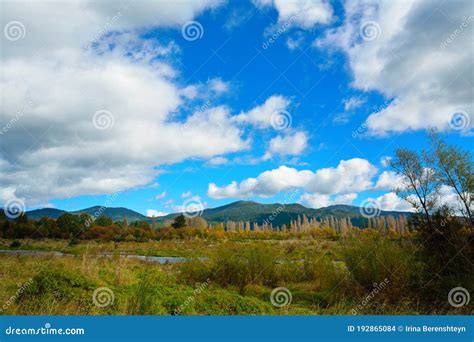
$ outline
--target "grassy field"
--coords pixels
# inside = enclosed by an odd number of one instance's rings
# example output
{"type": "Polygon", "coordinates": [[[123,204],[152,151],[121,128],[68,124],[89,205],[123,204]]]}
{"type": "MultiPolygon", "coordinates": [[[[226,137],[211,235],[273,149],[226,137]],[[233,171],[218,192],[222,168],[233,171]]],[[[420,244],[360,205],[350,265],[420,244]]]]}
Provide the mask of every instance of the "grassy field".
{"type": "Polygon", "coordinates": [[[21,249],[63,252],[73,254],[69,256],[22,256],[0,255],[0,297],[2,314],[13,315],[27,314],[68,315],[244,315],[427,314],[465,314],[472,311],[472,306],[454,308],[447,303],[446,294],[440,293],[439,302],[423,303],[422,266],[416,259],[416,249],[409,238],[361,237],[355,239],[329,240],[323,239],[289,240],[274,240],[210,241],[198,239],[183,241],[117,242],[102,242],[80,241],[70,244],[63,240],[21,240],[20,245],[9,240],[0,240],[0,249],[21,249]],[[120,257],[122,253],[142,255],[187,257],[187,262],[168,264],[141,261],[120,257]],[[102,253],[112,253],[108,258],[102,253]]]}

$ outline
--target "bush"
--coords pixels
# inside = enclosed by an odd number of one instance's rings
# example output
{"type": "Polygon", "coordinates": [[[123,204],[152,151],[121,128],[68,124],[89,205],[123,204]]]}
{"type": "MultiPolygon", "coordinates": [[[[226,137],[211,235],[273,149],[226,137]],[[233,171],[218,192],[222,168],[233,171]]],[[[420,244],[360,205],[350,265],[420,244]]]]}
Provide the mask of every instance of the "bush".
{"type": "Polygon", "coordinates": [[[146,270],[144,270],[139,274],[138,281],[131,289],[131,294],[127,306],[127,312],[131,315],[154,315],[164,313],[164,311],[161,306],[161,297],[159,284],[162,283],[162,277],[158,274],[152,274],[146,270]]]}
{"type": "Polygon", "coordinates": [[[275,286],[277,279],[277,271],[276,264],[277,254],[271,247],[265,246],[246,246],[223,244],[212,257],[211,272],[211,279],[222,286],[226,286],[233,285],[238,287],[241,293],[243,293],[245,286],[249,284],[260,284],[268,286],[275,286]]]}
{"type": "Polygon", "coordinates": [[[25,287],[18,297],[17,301],[21,311],[23,310],[29,313],[33,312],[37,312],[41,314],[50,314],[53,312],[64,312],[64,307],[68,305],[74,307],[77,313],[87,314],[93,306],[92,293],[97,287],[94,283],[83,276],[73,272],[60,268],[58,269],[45,269],[39,272],[25,287]]]}
{"type": "Polygon", "coordinates": [[[351,277],[354,283],[354,289],[359,288],[364,295],[374,290],[374,287],[383,282],[389,285],[376,297],[394,303],[398,302],[405,298],[412,296],[414,291],[420,286],[420,279],[422,267],[421,263],[417,260],[414,246],[410,243],[402,241],[390,241],[389,239],[381,237],[360,237],[357,239],[351,239],[343,246],[343,257],[351,277]]]}

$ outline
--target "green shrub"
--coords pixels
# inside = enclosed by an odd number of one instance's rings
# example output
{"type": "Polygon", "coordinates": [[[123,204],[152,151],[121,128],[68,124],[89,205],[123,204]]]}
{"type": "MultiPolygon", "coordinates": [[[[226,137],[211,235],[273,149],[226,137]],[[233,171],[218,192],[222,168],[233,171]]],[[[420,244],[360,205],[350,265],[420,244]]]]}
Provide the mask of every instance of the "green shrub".
{"type": "Polygon", "coordinates": [[[420,278],[422,267],[421,263],[417,260],[414,247],[411,243],[402,241],[392,241],[387,238],[379,237],[374,237],[360,238],[348,240],[343,247],[343,257],[351,277],[354,282],[353,286],[360,289],[362,294],[366,294],[374,289],[379,284],[383,282],[388,284],[376,298],[394,303],[411,296],[413,294],[413,290],[420,286],[420,278]]]}
{"type": "Polygon", "coordinates": [[[256,246],[222,245],[212,257],[211,272],[211,279],[222,286],[227,286],[232,285],[238,287],[241,293],[243,293],[245,286],[249,284],[260,284],[270,286],[275,286],[277,279],[277,274],[276,261],[278,257],[277,253],[269,246],[256,246]]]}
{"type": "Polygon", "coordinates": [[[155,315],[165,312],[161,306],[161,301],[162,295],[160,292],[161,285],[163,282],[163,276],[158,273],[154,273],[144,270],[138,275],[138,282],[131,287],[131,291],[127,305],[127,312],[131,315],[155,315]]]}
{"type": "Polygon", "coordinates": [[[211,275],[211,266],[209,260],[203,260],[195,258],[182,263],[178,265],[179,275],[179,281],[192,286],[193,286],[197,283],[201,283],[207,280],[211,275]]]}
{"type": "Polygon", "coordinates": [[[75,307],[78,313],[84,314],[89,312],[93,305],[92,294],[97,287],[94,282],[90,281],[81,275],[65,269],[60,268],[58,269],[45,269],[41,271],[25,286],[23,291],[19,295],[17,301],[21,311],[32,312],[36,312],[42,314],[51,314],[58,311],[62,312],[63,307],[69,305],[75,307]]]}

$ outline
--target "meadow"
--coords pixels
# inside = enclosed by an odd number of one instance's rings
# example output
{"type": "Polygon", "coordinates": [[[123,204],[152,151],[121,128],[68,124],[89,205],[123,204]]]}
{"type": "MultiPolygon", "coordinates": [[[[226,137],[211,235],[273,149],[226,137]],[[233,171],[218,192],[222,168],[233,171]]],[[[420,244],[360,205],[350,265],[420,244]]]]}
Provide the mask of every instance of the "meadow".
{"type": "MultiPolygon", "coordinates": [[[[414,314],[472,314],[472,304],[457,308],[448,303],[444,286],[432,287],[440,282],[434,276],[432,280],[419,253],[415,236],[392,236],[373,232],[350,237],[287,237],[283,239],[222,236],[218,238],[194,238],[135,242],[98,241],[90,240],[70,241],[59,239],[27,240],[0,239],[0,250],[62,251],[67,256],[37,255],[0,255],[0,307],[2,315],[319,315],[414,314]],[[126,258],[124,254],[185,257],[187,261],[163,264],[126,258]]],[[[472,285],[472,274],[466,274],[472,285]]]]}

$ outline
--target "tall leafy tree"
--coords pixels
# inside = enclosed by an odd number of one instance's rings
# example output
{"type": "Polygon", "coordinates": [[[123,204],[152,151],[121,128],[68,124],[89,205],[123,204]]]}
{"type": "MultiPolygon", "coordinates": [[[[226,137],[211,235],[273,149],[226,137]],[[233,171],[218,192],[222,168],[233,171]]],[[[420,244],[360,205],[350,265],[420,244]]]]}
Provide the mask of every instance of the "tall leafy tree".
{"type": "Polygon", "coordinates": [[[460,209],[463,215],[472,227],[473,224],[472,207],[474,201],[474,177],[473,173],[474,167],[471,153],[467,151],[463,151],[460,147],[449,145],[441,139],[435,130],[431,130],[430,134],[431,150],[428,154],[436,171],[436,174],[440,183],[449,186],[454,189],[460,201],[461,205],[460,209]]]}

